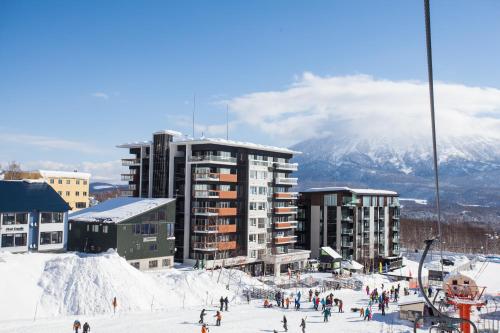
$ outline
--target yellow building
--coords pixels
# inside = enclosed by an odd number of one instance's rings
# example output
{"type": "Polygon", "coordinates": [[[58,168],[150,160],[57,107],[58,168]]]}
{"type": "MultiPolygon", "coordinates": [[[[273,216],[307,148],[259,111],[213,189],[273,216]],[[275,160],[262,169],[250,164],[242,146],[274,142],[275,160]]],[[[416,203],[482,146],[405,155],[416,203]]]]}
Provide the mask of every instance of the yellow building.
{"type": "Polygon", "coordinates": [[[70,206],[72,211],[77,211],[77,210],[89,207],[89,194],[90,174],[81,172],[56,171],[44,170],[40,170],[36,171],[5,172],[5,180],[14,180],[27,179],[44,181],[50,185],[70,206]]]}

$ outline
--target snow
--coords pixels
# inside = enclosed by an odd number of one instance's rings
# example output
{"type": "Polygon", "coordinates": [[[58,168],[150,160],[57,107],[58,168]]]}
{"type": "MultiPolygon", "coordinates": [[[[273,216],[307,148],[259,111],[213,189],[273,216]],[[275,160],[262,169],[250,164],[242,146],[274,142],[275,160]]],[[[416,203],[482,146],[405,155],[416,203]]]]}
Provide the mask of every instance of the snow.
{"type": "Polygon", "coordinates": [[[406,198],[399,198],[399,201],[409,201],[413,202],[417,204],[423,205],[427,205],[428,203],[429,202],[425,199],[406,198]]]}
{"type": "Polygon", "coordinates": [[[96,185],[92,187],[97,190],[105,189],[110,188],[116,187],[112,185],[96,185]]]}
{"type": "Polygon", "coordinates": [[[79,172],[63,171],[43,170],[39,170],[39,171],[43,178],[52,177],[73,178],[84,179],[90,179],[91,175],[90,173],[79,172]]]}
{"type": "Polygon", "coordinates": [[[97,205],[69,214],[69,219],[77,221],[91,222],[95,222],[118,223],[130,218],[141,214],[155,208],[175,200],[171,198],[169,199],[164,198],[156,199],[129,197],[120,197],[107,200],[97,205]]]}
{"type": "Polygon", "coordinates": [[[398,195],[398,193],[394,191],[383,190],[373,189],[357,189],[346,187],[322,187],[318,188],[310,188],[304,191],[307,192],[324,192],[345,191],[349,191],[356,194],[363,195],[361,194],[372,195],[398,195]]]}
{"type": "MultiPolygon", "coordinates": [[[[22,333],[26,332],[49,333],[70,332],[73,321],[89,322],[92,333],[112,333],[135,332],[161,333],[168,332],[183,333],[200,332],[201,328],[197,322],[202,308],[207,308],[206,322],[210,325],[210,333],[246,333],[282,331],[280,320],[286,315],[291,333],[300,331],[299,325],[301,318],[306,318],[308,332],[327,331],[360,333],[371,332],[413,332],[411,322],[398,320],[398,304],[392,301],[385,317],[373,306],[373,320],[365,323],[357,312],[351,312],[351,308],[367,307],[368,302],[364,288],[360,291],[345,289],[325,292],[322,296],[331,292],[344,302],[344,313],[338,313],[334,306],[330,322],[324,323],[320,311],[316,312],[306,298],[307,288],[301,289],[302,295],[301,310],[275,308],[263,309],[261,300],[252,300],[248,305],[242,294],[243,290],[254,287],[267,288],[264,284],[240,271],[234,270],[203,271],[180,266],[176,268],[150,272],[141,272],[132,267],[114,251],[97,255],[85,255],[73,253],[55,254],[31,253],[14,255],[6,253],[0,255],[0,275],[2,279],[0,286],[0,333],[22,333]],[[222,296],[230,298],[229,312],[222,312],[222,327],[215,327],[213,317],[217,309],[218,299],[222,296]],[[111,302],[117,296],[118,305],[116,315],[112,311],[111,302]]],[[[481,285],[483,280],[492,288],[500,286],[497,276],[500,264],[490,262],[485,266],[478,265],[470,274],[480,273],[477,284],[481,285]]],[[[399,282],[391,282],[388,277],[379,274],[369,275],[354,274],[353,278],[360,280],[364,286],[381,289],[383,283],[386,290],[399,282]]],[[[331,273],[310,273],[303,276],[318,279],[331,278],[331,273]]],[[[400,304],[419,299],[418,294],[401,297],[400,304]]],[[[414,261],[407,261],[406,265],[412,269],[418,264],[414,261]]],[[[298,289],[287,289],[285,295],[290,296],[298,289]]],[[[408,283],[401,281],[401,288],[406,287],[408,283]]],[[[420,328],[419,333],[428,331],[420,328]]]]}

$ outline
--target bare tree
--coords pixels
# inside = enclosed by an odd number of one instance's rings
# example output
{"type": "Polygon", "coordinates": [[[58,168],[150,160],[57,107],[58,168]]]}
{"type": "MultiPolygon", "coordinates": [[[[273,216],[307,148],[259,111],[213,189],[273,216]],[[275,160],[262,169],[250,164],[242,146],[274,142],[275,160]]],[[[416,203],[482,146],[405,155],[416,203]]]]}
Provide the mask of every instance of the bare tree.
{"type": "Polygon", "coordinates": [[[22,177],[22,172],[21,165],[15,161],[11,161],[7,166],[5,170],[5,180],[15,180],[20,179],[21,175],[22,177]]]}

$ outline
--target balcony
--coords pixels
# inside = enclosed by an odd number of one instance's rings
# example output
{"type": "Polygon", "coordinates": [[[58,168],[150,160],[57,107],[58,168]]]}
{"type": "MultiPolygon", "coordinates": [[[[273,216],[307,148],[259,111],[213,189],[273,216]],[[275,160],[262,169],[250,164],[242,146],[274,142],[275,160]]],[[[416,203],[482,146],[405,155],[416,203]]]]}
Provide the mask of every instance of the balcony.
{"type": "Polygon", "coordinates": [[[353,216],[342,216],[341,220],[345,222],[347,222],[352,223],[353,221],[353,216]]]}
{"type": "Polygon", "coordinates": [[[237,161],[238,160],[234,157],[230,157],[214,155],[204,155],[200,156],[192,156],[189,158],[189,162],[194,163],[208,163],[221,164],[225,164],[236,165],[237,161]]]}
{"type": "Polygon", "coordinates": [[[293,200],[297,199],[298,195],[298,192],[278,192],[274,193],[274,199],[287,200],[293,200]]]}
{"type": "Polygon", "coordinates": [[[196,207],[192,209],[195,216],[236,216],[237,214],[237,209],[235,208],[229,208],[203,207],[196,207]]]}
{"type": "Polygon", "coordinates": [[[280,235],[274,237],[275,244],[284,244],[295,243],[297,240],[297,236],[293,235],[288,236],[280,235]]]}
{"type": "Polygon", "coordinates": [[[268,167],[270,166],[272,162],[268,161],[260,160],[256,160],[250,159],[252,160],[249,160],[250,165],[266,167],[268,167]]]}
{"type": "Polygon", "coordinates": [[[298,221],[284,221],[282,222],[275,222],[274,224],[276,229],[286,229],[297,228],[298,221]]]}
{"type": "Polygon", "coordinates": [[[213,242],[208,242],[210,243],[204,242],[196,242],[193,244],[193,248],[194,250],[203,251],[216,251],[218,250],[217,243],[213,242]]]}
{"type": "Polygon", "coordinates": [[[133,197],[134,195],[134,191],[130,190],[120,190],[120,196],[125,197],[133,197]]]}
{"type": "Polygon", "coordinates": [[[218,242],[217,245],[217,250],[222,251],[228,250],[232,250],[236,249],[236,241],[226,241],[224,242],[218,242]]]}
{"type": "Polygon", "coordinates": [[[274,164],[275,168],[279,170],[296,171],[298,170],[298,163],[289,163],[275,162],[274,164]]]}
{"type": "Polygon", "coordinates": [[[226,199],[236,199],[237,197],[237,192],[235,191],[229,191],[209,190],[195,190],[193,194],[194,198],[205,198],[226,199]]]}
{"type": "Polygon", "coordinates": [[[290,206],[288,207],[275,207],[274,209],[274,213],[277,214],[296,214],[298,210],[299,209],[295,206],[290,206]]]}
{"type": "Polygon", "coordinates": [[[137,185],[135,184],[129,184],[128,187],[129,190],[134,191],[137,189],[137,185]]]}
{"type": "Polygon", "coordinates": [[[122,159],[122,166],[136,166],[140,165],[140,159],[122,159]]]}
{"type": "Polygon", "coordinates": [[[399,237],[392,237],[392,242],[395,243],[399,243],[399,237]]]}
{"type": "Polygon", "coordinates": [[[225,182],[229,182],[236,183],[237,181],[237,175],[235,174],[231,174],[211,173],[195,173],[193,177],[195,181],[210,181],[225,182]]]}
{"type": "Polygon", "coordinates": [[[121,180],[124,181],[133,181],[134,179],[135,174],[121,174],[121,180]]]}
{"type": "Polygon", "coordinates": [[[351,241],[342,241],[341,243],[341,247],[345,247],[350,248],[353,246],[353,242],[351,241]]]}
{"type": "Polygon", "coordinates": [[[345,229],[345,228],[341,230],[341,234],[348,235],[353,235],[353,229],[345,229]]]}
{"type": "Polygon", "coordinates": [[[392,227],[392,231],[397,232],[401,231],[400,230],[400,229],[399,225],[393,225],[392,227]]]}
{"type": "Polygon", "coordinates": [[[275,183],[279,185],[285,185],[296,186],[298,183],[298,178],[280,177],[276,177],[275,179],[275,183]]]}
{"type": "Polygon", "coordinates": [[[392,218],[394,220],[399,220],[400,218],[400,216],[393,215],[392,218]]]}
{"type": "Polygon", "coordinates": [[[379,228],[378,231],[380,233],[384,233],[385,231],[385,229],[383,228],[379,228]]]}
{"type": "Polygon", "coordinates": [[[219,225],[195,225],[192,230],[196,233],[235,233],[236,231],[236,225],[234,224],[224,224],[219,225]]]}

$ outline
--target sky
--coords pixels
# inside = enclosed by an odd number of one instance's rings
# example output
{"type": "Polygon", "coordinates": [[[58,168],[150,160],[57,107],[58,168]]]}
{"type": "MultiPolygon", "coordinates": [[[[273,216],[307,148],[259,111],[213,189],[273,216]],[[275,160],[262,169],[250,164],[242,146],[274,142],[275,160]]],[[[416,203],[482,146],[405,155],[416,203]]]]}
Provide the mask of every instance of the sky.
{"type": "MultiPolygon", "coordinates": [[[[330,134],[341,128],[359,129],[360,123],[371,123],[391,129],[411,127],[417,136],[429,130],[423,1],[200,1],[16,1],[2,0],[0,5],[0,162],[2,166],[15,159],[26,169],[38,168],[89,171],[96,180],[117,182],[121,170],[119,160],[128,153],[114,146],[121,143],[149,139],[152,132],[161,129],[173,129],[191,135],[191,118],[195,99],[196,136],[225,137],[226,106],[229,110],[229,138],[265,144],[288,146],[311,137],[330,134]]],[[[500,2],[492,0],[472,1],[433,0],[431,7],[438,129],[449,136],[483,134],[493,137],[500,135],[500,42],[500,2]]]]}

